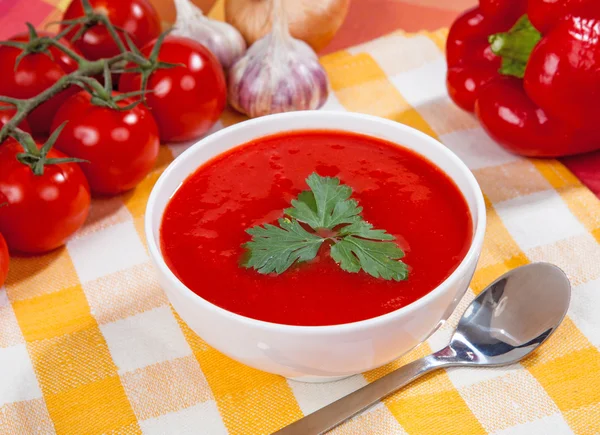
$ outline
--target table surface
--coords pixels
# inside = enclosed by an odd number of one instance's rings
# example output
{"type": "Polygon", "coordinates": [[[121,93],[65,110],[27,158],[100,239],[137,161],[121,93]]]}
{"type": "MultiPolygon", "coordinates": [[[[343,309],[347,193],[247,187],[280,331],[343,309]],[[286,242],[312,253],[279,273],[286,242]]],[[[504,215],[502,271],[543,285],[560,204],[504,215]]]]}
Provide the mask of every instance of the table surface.
{"type": "MultiPolygon", "coordinates": [[[[346,20],[335,38],[320,54],[326,54],[370,40],[398,29],[411,32],[425,29],[430,30],[451,25],[454,18],[464,10],[475,5],[477,0],[447,0],[443,2],[436,0],[352,0],[346,20]]],[[[70,0],[0,0],[0,39],[5,39],[13,34],[24,30],[23,21],[29,21],[38,27],[60,19],[61,9],[65,8],[70,0]]],[[[600,197],[600,151],[594,153],[568,158],[562,160],[588,188],[600,197]]],[[[173,9],[172,0],[150,0],[156,5],[164,21],[173,21],[173,9]]],[[[211,4],[213,0],[193,0],[205,7],[211,4]]],[[[216,0],[215,9],[222,9],[224,0],[216,0]]]]}
{"type": "MultiPolygon", "coordinates": [[[[13,258],[6,292],[0,292],[0,322],[8,334],[0,334],[0,347],[9,345],[0,356],[0,371],[16,373],[2,380],[0,403],[10,400],[0,413],[0,433],[134,433],[140,425],[146,433],[164,433],[185,425],[212,433],[268,433],[407,362],[440,347],[456,323],[456,315],[423,345],[399,361],[326,390],[286,382],[236,363],[210,348],[175,317],[151,269],[144,245],[143,226],[144,207],[157,175],[180,149],[164,145],[160,167],[140,187],[126,195],[95,202],[91,219],[70,245],[45,257],[13,258]]],[[[556,161],[520,161],[501,151],[476,128],[475,120],[448,102],[443,85],[443,30],[428,38],[406,38],[398,35],[366,45],[347,56],[325,56],[322,60],[331,77],[334,107],[344,110],[368,111],[402,121],[438,136],[445,134],[445,142],[473,169],[489,201],[487,233],[480,263],[465,304],[495,277],[519,265],[542,260],[557,264],[571,276],[574,287],[571,313],[546,347],[519,366],[490,373],[439,373],[424,383],[417,383],[362,418],[355,419],[346,433],[372,433],[376,426],[381,433],[521,433],[599,433],[600,367],[597,289],[600,276],[600,220],[600,202],[556,161]]],[[[434,13],[408,17],[409,5],[392,11],[398,4],[392,1],[354,0],[348,20],[329,50],[352,45],[397,27],[391,17],[405,20],[405,30],[436,27],[449,22],[423,20],[434,13]]],[[[40,26],[60,17],[54,6],[64,7],[70,0],[0,0],[0,38],[21,30],[25,18],[40,26]]],[[[588,174],[596,173],[588,164],[588,174]]]]}

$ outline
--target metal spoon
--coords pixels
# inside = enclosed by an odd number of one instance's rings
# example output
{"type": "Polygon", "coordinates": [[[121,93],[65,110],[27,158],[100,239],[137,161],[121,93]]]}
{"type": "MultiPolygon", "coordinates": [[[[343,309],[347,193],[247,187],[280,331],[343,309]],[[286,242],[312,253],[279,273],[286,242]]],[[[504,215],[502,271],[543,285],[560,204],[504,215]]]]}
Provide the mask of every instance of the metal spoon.
{"type": "Polygon", "coordinates": [[[470,305],[461,318],[448,346],[437,352],[415,361],[340,399],[278,431],[272,435],[312,435],[324,433],[353,416],[365,408],[411,382],[424,374],[437,369],[458,366],[480,367],[499,366],[515,363],[529,354],[550,336],[563,320],[569,305],[571,289],[568,279],[562,270],[548,263],[534,263],[510,271],[488,286],[470,305]]]}

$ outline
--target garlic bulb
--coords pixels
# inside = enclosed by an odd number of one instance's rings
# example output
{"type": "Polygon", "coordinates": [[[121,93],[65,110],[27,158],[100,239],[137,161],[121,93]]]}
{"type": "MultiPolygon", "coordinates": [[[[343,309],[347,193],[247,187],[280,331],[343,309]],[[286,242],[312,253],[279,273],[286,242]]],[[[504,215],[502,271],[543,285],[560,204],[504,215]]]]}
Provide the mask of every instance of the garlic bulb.
{"type": "Polygon", "coordinates": [[[196,6],[189,0],[175,0],[177,16],[174,26],[173,34],[190,38],[195,40],[206,46],[218,59],[222,66],[226,70],[246,51],[246,44],[242,36],[234,27],[229,24],[207,18],[202,12],[202,10],[196,6]]]}
{"type": "MultiPolygon", "coordinates": [[[[292,36],[307,43],[317,52],[326,46],[334,36],[344,21],[349,7],[350,0],[283,0],[289,24],[289,31],[292,36]]],[[[249,45],[267,34],[271,30],[270,9],[270,0],[225,0],[225,15],[226,21],[238,29],[249,45]]]]}
{"type": "Polygon", "coordinates": [[[304,42],[293,38],[289,33],[286,16],[283,10],[282,0],[273,0],[273,27],[270,33],[253,44],[243,57],[238,60],[229,71],[229,102],[235,109],[252,117],[289,111],[317,109],[325,103],[328,95],[328,86],[326,73],[319,63],[315,52],[304,42]]]}

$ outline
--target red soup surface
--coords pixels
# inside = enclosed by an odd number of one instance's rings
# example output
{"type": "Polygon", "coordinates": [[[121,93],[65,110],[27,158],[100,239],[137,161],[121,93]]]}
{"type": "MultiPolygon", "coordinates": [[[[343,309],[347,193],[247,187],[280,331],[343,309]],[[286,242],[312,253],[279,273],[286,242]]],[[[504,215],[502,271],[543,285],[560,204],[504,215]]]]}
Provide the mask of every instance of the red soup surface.
{"type": "Polygon", "coordinates": [[[226,310],[259,320],[292,325],[334,325],[369,319],[398,309],[426,295],[451,274],[465,256],[472,238],[472,220],[465,200],[455,184],[437,167],[414,152],[371,137],[332,131],[302,131],[265,137],[236,148],[209,161],[188,178],[176,192],[166,208],[161,229],[161,247],[168,266],[185,285],[205,299],[226,310]],[[244,250],[242,245],[251,239],[245,230],[256,225],[276,222],[300,191],[308,189],[305,180],[312,172],[338,178],[353,189],[353,196],[364,209],[362,214],[365,220],[395,236],[406,255],[403,261],[409,265],[408,280],[398,282],[375,278],[363,272],[351,273],[343,271],[331,258],[325,245],[313,261],[295,265],[280,275],[264,275],[239,265],[244,250]]]}

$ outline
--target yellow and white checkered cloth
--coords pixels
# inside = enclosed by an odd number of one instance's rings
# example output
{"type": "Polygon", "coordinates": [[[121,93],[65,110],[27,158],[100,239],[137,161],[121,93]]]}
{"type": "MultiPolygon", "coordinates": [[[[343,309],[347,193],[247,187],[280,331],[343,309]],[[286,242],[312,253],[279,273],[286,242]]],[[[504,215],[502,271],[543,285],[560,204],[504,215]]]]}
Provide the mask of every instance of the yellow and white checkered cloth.
{"type": "MultiPolygon", "coordinates": [[[[42,257],[13,259],[9,279],[0,296],[0,434],[210,434],[268,434],[404,364],[443,346],[456,322],[456,315],[441,330],[407,356],[383,368],[331,384],[303,384],[251,369],[235,362],[206,345],[172,311],[150,265],[143,234],[143,214],[148,195],[161,170],[186,146],[163,146],[158,169],[131,193],[117,198],[95,200],[88,224],[62,249],[42,257]]],[[[350,110],[377,115],[411,125],[437,138],[459,155],[474,172],[487,198],[489,222],[483,253],[474,281],[457,313],[490,281],[511,268],[538,260],[554,262],[568,273],[575,288],[567,320],[543,348],[520,364],[500,369],[454,369],[429,375],[333,431],[337,434],[425,434],[496,435],[600,434],[600,201],[557,161],[523,159],[506,153],[485,135],[474,119],[451,104],[445,92],[444,31],[428,34],[394,34],[323,58],[333,91],[324,110],[350,110]]],[[[238,121],[242,117],[227,111],[218,128],[238,121]]]]}

